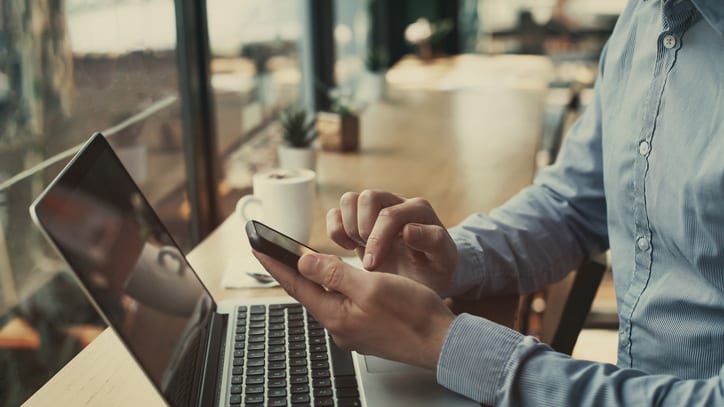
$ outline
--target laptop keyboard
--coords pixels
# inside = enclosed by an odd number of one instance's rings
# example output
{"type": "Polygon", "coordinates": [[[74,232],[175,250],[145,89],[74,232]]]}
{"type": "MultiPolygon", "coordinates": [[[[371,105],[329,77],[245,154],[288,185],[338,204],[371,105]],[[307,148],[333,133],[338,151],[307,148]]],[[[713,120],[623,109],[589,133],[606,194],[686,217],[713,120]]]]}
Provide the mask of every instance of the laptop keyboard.
{"type": "Polygon", "coordinates": [[[237,314],[229,402],[230,406],[337,406],[346,407],[361,406],[353,363],[352,354],[337,347],[319,322],[299,304],[272,304],[268,305],[239,306],[237,314]]]}

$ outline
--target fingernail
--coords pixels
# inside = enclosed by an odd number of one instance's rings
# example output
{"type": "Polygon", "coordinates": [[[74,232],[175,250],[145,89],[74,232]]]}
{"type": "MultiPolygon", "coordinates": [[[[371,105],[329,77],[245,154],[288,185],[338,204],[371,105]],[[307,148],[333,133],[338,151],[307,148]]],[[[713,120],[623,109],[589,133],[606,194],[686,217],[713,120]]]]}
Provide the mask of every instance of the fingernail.
{"type": "Polygon", "coordinates": [[[410,236],[412,240],[417,241],[421,239],[422,237],[422,228],[418,225],[411,224],[409,225],[410,229],[410,236]]]}
{"type": "Polygon", "coordinates": [[[300,270],[303,269],[307,270],[315,268],[318,262],[318,261],[317,257],[313,255],[308,254],[301,257],[298,267],[299,266],[300,270]]]}
{"type": "Polygon", "coordinates": [[[372,266],[374,258],[372,253],[366,253],[363,259],[363,264],[365,268],[368,268],[372,266]]]}

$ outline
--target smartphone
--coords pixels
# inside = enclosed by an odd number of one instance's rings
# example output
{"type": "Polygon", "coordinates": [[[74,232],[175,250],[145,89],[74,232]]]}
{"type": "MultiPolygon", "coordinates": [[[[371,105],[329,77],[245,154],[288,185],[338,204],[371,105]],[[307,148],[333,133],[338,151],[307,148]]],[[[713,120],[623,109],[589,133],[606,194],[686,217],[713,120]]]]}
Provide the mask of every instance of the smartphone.
{"type": "Polygon", "coordinates": [[[308,253],[317,253],[317,251],[276,230],[260,222],[253,220],[246,222],[246,231],[251,245],[254,249],[271,257],[296,270],[298,261],[301,256],[308,253]]]}

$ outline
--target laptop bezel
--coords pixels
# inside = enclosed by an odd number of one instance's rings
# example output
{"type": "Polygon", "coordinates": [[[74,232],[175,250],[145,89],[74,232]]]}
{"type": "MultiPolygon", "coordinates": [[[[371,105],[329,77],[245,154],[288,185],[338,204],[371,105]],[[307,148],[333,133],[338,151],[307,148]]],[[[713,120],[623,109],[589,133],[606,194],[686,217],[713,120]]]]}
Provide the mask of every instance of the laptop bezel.
{"type": "MultiPolygon", "coordinates": [[[[86,173],[95,163],[95,158],[100,151],[109,151],[127,177],[138,190],[145,204],[152,208],[150,204],[102,133],[96,132],[85,143],[64,167],[29,206],[30,217],[37,228],[56,253],[65,261],[73,277],[89,301],[123,345],[143,373],[151,383],[158,393],[170,405],[171,401],[158,386],[136,355],[126,343],[121,334],[113,325],[97,302],[86,284],[77,274],[66,257],[49,234],[39,215],[38,208],[51,190],[63,179],[68,179],[75,181],[86,173]],[[85,157],[93,157],[93,159],[85,161],[85,157]]],[[[211,300],[210,317],[207,324],[202,333],[199,369],[194,373],[192,395],[190,402],[196,405],[201,405],[208,397],[203,390],[209,387],[203,384],[208,383],[208,375],[214,375],[214,382],[218,381],[220,377],[217,371],[206,371],[209,357],[219,357],[210,354],[210,349],[223,349],[223,343],[226,339],[226,332],[221,337],[222,344],[216,346],[210,343],[211,337],[211,326],[214,322],[214,316],[218,314],[218,304],[202,280],[189,264],[190,271],[194,273],[211,300]]],[[[152,214],[168,235],[175,247],[179,248],[178,244],[153,209],[152,214]]],[[[218,390],[220,386],[214,385],[214,402],[219,400],[218,390]]]]}

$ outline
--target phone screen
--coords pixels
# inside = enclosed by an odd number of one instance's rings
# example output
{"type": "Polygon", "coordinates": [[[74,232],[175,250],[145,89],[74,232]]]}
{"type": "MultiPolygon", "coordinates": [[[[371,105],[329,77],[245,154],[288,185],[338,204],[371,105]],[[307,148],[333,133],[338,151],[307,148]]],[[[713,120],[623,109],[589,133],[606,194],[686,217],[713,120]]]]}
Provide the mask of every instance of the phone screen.
{"type": "Polygon", "coordinates": [[[277,231],[270,228],[263,224],[258,222],[254,222],[256,231],[261,238],[277,245],[284,249],[301,257],[303,254],[314,253],[316,251],[284,235],[277,231]]]}

